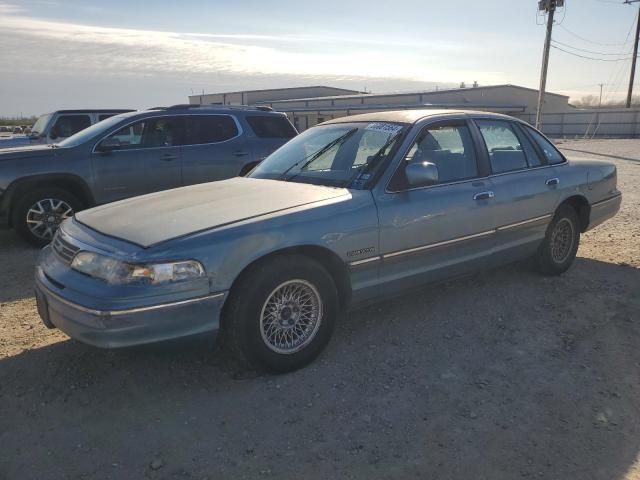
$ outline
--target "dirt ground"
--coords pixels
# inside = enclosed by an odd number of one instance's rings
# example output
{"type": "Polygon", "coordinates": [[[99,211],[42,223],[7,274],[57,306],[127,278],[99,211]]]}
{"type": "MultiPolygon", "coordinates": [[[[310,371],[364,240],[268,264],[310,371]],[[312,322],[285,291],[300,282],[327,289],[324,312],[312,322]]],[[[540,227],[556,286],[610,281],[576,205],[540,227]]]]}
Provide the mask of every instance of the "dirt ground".
{"type": "Polygon", "coordinates": [[[571,270],[559,278],[545,278],[517,265],[437,285],[344,316],[326,352],[311,367],[283,376],[256,376],[239,373],[225,352],[203,344],[104,352],[72,341],[60,332],[47,330],[38,320],[32,290],[32,271],[38,252],[22,244],[12,232],[0,232],[0,479],[145,479],[338,478],[511,479],[518,478],[583,479],[640,479],[640,140],[600,140],[596,141],[563,141],[561,147],[569,155],[597,158],[613,155],[624,200],[618,217],[583,236],[578,258],[571,270]]]}

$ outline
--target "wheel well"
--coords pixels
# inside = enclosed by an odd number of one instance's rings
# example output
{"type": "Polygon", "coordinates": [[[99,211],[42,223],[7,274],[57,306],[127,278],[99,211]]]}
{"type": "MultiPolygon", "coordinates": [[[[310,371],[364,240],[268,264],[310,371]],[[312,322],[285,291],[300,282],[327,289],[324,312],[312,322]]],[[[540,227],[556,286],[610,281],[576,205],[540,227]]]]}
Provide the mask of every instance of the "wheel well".
{"type": "Polygon", "coordinates": [[[30,179],[22,181],[14,185],[9,187],[10,195],[10,202],[8,210],[10,220],[12,216],[13,209],[16,203],[24,194],[37,188],[53,187],[62,189],[72,194],[80,200],[84,207],[91,207],[94,203],[93,197],[89,189],[82,180],[72,177],[62,176],[58,177],[55,176],[51,177],[46,177],[30,179]]]}
{"type": "Polygon", "coordinates": [[[577,195],[565,199],[560,206],[566,205],[570,205],[576,212],[578,216],[580,223],[581,231],[585,232],[589,224],[591,207],[585,197],[577,195]]]}
{"type": "Polygon", "coordinates": [[[254,261],[245,267],[236,278],[233,283],[230,290],[232,290],[241,277],[248,274],[253,268],[278,256],[294,254],[303,255],[315,261],[328,271],[334,280],[337,290],[339,299],[340,307],[345,308],[349,303],[351,296],[351,286],[348,268],[338,255],[330,250],[318,246],[306,245],[286,248],[272,252],[254,261]]]}

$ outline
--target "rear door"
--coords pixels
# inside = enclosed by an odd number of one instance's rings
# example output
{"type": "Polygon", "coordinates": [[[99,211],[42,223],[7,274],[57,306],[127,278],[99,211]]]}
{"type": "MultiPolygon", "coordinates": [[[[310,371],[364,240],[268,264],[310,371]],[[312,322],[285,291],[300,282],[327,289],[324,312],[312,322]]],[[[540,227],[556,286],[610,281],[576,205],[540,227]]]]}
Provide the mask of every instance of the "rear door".
{"type": "Polygon", "coordinates": [[[230,114],[194,114],[183,116],[185,124],[185,144],[182,150],[183,155],[181,176],[183,185],[188,185],[225,179],[239,175],[244,165],[251,161],[250,153],[241,126],[236,117],[230,114]]]}
{"type": "Polygon", "coordinates": [[[97,203],[103,203],[181,186],[180,150],[184,134],[181,116],[159,116],[137,121],[127,125],[98,142],[95,146],[91,154],[97,203]]]}
{"type": "Polygon", "coordinates": [[[487,119],[476,119],[474,122],[483,138],[490,162],[494,209],[496,217],[496,241],[497,251],[513,250],[516,257],[533,252],[544,235],[558,200],[557,184],[554,183],[555,172],[539,154],[529,138],[514,121],[487,119]]]}
{"type": "Polygon", "coordinates": [[[261,161],[276,150],[285,143],[298,134],[285,115],[271,114],[257,114],[246,114],[245,119],[250,131],[246,132],[249,140],[253,161],[257,162],[261,161]]]}

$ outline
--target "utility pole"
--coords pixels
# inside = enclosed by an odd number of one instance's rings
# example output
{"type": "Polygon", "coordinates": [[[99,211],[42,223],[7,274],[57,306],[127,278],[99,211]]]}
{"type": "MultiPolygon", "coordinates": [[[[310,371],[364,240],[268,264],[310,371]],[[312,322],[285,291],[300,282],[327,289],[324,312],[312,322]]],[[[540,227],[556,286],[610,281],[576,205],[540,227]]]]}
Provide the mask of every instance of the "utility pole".
{"type": "Polygon", "coordinates": [[[599,104],[599,108],[601,108],[602,104],[602,100],[603,86],[605,84],[601,83],[599,84],[598,84],[600,88],[599,104]]]}
{"type": "MultiPolygon", "coordinates": [[[[627,97],[626,102],[626,108],[631,108],[633,88],[635,77],[636,62],[638,53],[638,45],[640,38],[640,7],[639,9],[638,18],[636,28],[636,33],[634,45],[634,50],[633,54],[629,85],[627,97]]],[[[626,0],[625,3],[630,4],[638,2],[639,0],[626,0]]]]}
{"type": "Polygon", "coordinates": [[[550,48],[550,44],[552,36],[553,21],[556,8],[564,6],[564,0],[540,0],[538,3],[539,10],[547,12],[547,22],[545,43],[544,47],[540,82],[539,95],[536,116],[536,128],[541,129],[541,124],[544,96],[545,92],[550,48]]]}

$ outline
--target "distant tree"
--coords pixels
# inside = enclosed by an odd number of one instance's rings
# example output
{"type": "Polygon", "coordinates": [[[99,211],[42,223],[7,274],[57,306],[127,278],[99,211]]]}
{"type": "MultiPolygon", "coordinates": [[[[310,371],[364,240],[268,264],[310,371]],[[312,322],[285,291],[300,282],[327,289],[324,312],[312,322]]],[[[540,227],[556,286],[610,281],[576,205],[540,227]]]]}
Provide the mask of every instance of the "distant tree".
{"type": "MultiPolygon", "coordinates": [[[[600,105],[600,101],[599,96],[595,95],[586,95],[580,99],[572,102],[573,105],[578,108],[596,108],[600,105]]],[[[625,107],[626,101],[621,99],[615,100],[606,100],[606,99],[602,101],[602,108],[620,108],[625,107]]],[[[632,107],[636,108],[640,107],[640,95],[632,96],[632,101],[631,103],[632,107]]]]}
{"type": "Polygon", "coordinates": [[[28,117],[0,117],[0,125],[5,126],[12,126],[33,125],[38,117],[34,116],[28,117]]]}

